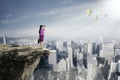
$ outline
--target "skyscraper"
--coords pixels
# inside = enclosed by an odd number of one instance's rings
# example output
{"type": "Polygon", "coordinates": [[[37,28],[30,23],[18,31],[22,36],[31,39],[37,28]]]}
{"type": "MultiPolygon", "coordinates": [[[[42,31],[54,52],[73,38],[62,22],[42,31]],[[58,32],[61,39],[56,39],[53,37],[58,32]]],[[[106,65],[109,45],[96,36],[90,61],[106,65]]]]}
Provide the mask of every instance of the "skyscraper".
{"type": "Polygon", "coordinates": [[[7,43],[6,36],[7,35],[3,34],[3,44],[6,45],[7,43]]]}
{"type": "Polygon", "coordinates": [[[63,48],[63,42],[61,41],[56,41],[56,49],[62,50],[63,48]]]}
{"type": "Polygon", "coordinates": [[[68,47],[71,47],[71,41],[66,41],[64,42],[64,46],[67,50],[68,47]]]}
{"type": "Polygon", "coordinates": [[[61,59],[59,63],[57,65],[57,71],[61,72],[62,71],[66,71],[66,67],[67,69],[66,65],[67,66],[66,64],[66,60],[62,59],[61,59]]]}
{"type": "Polygon", "coordinates": [[[114,56],[114,43],[110,42],[106,42],[102,43],[102,53],[99,54],[103,57],[105,57],[106,60],[108,60],[108,64],[111,64],[113,56],[114,56]]]}
{"type": "Polygon", "coordinates": [[[57,72],[57,57],[56,50],[50,50],[49,60],[49,64],[53,69],[53,71],[57,72]]]}
{"type": "Polygon", "coordinates": [[[110,66],[110,72],[109,70],[108,80],[112,80],[110,78],[114,77],[112,75],[115,71],[116,73],[116,63],[114,62],[112,62],[110,66]]]}
{"type": "Polygon", "coordinates": [[[97,69],[97,61],[96,57],[91,56],[93,55],[88,54],[87,57],[87,80],[96,80],[95,77],[96,79],[97,69]]]}
{"type": "Polygon", "coordinates": [[[73,67],[73,57],[72,48],[70,47],[66,50],[68,51],[68,55],[70,67],[73,67]]]}
{"type": "Polygon", "coordinates": [[[69,71],[69,66],[70,68],[69,62],[69,58],[66,58],[66,71],[69,71]]]}
{"type": "Polygon", "coordinates": [[[88,44],[88,49],[87,53],[89,54],[93,54],[93,45],[90,41],[88,44]]]}

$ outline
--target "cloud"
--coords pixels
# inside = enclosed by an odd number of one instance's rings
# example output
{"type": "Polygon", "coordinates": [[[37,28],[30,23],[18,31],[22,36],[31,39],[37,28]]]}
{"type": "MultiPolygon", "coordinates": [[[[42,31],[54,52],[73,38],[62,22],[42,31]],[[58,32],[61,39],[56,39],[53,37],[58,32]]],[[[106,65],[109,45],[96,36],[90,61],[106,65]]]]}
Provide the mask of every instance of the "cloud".
{"type": "Polygon", "coordinates": [[[71,6],[69,5],[65,7],[61,7],[47,10],[48,11],[40,12],[35,12],[31,14],[27,14],[23,16],[19,17],[15,19],[10,20],[2,21],[2,23],[10,23],[19,22],[21,19],[22,21],[29,20],[36,20],[36,18],[39,20],[36,23],[30,22],[30,24],[22,27],[26,27],[27,28],[17,30],[13,32],[9,32],[11,33],[10,35],[14,34],[13,33],[17,36],[28,36],[32,35],[33,36],[37,36],[38,34],[38,27],[41,22],[42,21],[46,23],[48,21],[46,28],[46,30],[45,35],[47,39],[51,38],[56,39],[67,39],[84,38],[101,37],[101,36],[108,37],[112,37],[116,38],[120,35],[119,30],[120,30],[119,25],[120,25],[119,22],[120,21],[119,18],[116,18],[110,14],[109,13],[106,7],[108,5],[104,4],[107,1],[97,1],[99,2],[86,3],[73,5],[71,6]],[[91,16],[87,16],[85,12],[88,8],[92,9],[92,11],[93,11],[91,16]],[[107,12],[107,17],[105,17],[105,15],[107,12]],[[99,18],[97,19],[96,20],[96,15],[99,18]],[[37,27],[32,27],[35,26],[37,27]],[[35,24],[37,23],[37,25],[35,24]],[[42,20],[41,19],[42,17],[42,20]]]}
{"type": "Polygon", "coordinates": [[[62,0],[62,1],[57,4],[59,5],[63,5],[73,3],[73,0],[62,0]]]}
{"type": "Polygon", "coordinates": [[[1,20],[1,24],[11,24],[15,23],[19,21],[20,20],[16,18],[14,19],[9,19],[1,20]]]}
{"type": "Polygon", "coordinates": [[[109,14],[110,14],[112,18],[113,16],[114,20],[115,18],[119,18],[120,20],[120,14],[119,16],[120,12],[120,3],[119,5],[120,1],[120,0],[106,0],[104,4],[105,9],[108,13],[109,14]]]}
{"type": "Polygon", "coordinates": [[[13,16],[13,15],[9,13],[10,14],[6,14],[6,18],[12,18],[13,16]]]}
{"type": "Polygon", "coordinates": [[[118,38],[119,34],[120,34],[119,32],[120,28],[116,26],[119,26],[120,24],[116,24],[116,21],[118,21],[118,19],[113,19],[116,17],[110,16],[112,15],[108,13],[108,17],[105,17],[105,13],[107,12],[103,11],[100,10],[104,10],[105,6],[106,5],[102,6],[102,2],[100,3],[95,3],[79,5],[71,6],[72,7],[67,7],[63,9],[62,8],[57,10],[59,14],[58,14],[54,17],[57,17],[56,21],[53,23],[51,23],[53,27],[50,27],[47,33],[47,36],[51,36],[53,38],[60,39],[60,38],[64,39],[68,39],[79,38],[77,37],[82,38],[86,38],[90,37],[88,38],[97,37],[101,37],[101,36],[109,38],[118,38]],[[93,11],[92,15],[90,17],[86,15],[85,11],[87,8],[91,8],[93,11]],[[98,19],[96,20],[95,16],[98,16],[98,19]]]}

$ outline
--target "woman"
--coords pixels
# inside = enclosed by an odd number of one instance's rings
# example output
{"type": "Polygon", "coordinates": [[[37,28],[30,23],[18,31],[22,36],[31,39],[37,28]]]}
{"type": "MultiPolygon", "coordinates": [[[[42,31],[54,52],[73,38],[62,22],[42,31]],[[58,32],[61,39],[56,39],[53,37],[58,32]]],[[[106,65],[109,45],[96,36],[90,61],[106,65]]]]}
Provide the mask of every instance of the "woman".
{"type": "Polygon", "coordinates": [[[43,47],[44,37],[45,25],[40,25],[39,34],[39,38],[38,43],[40,43],[40,47],[42,50],[43,47]]]}

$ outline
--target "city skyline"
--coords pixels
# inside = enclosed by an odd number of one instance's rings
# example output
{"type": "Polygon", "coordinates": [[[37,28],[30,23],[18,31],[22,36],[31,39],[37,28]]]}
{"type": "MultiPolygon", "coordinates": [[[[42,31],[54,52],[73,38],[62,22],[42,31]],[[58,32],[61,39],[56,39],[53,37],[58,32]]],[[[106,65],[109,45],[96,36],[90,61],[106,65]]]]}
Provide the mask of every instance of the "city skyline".
{"type": "MultiPolygon", "coordinates": [[[[39,63],[44,63],[44,66],[40,68],[38,66],[37,69],[33,75],[35,80],[39,79],[42,80],[42,79],[49,80],[56,80],[56,78],[60,79],[61,80],[119,80],[120,72],[120,43],[119,41],[113,42],[107,41],[103,42],[105,41],[98,43],[100,42],[89,42],[71,41],[56,41],[50,42],[52,41],[46,43],[46,48],[50,50],[51,53],[48,58],[42,57],[44,58],[40,60],[41,62],[39,63]],[[47,68],[43,67],[46,65],[47,68]],[[72,63],[72,67],[71,65],[72,63]],[[51,79],[50,77],[51,75],[51,79]],[[42,71],[44,72],[41,72],[42,71]],[[66,75],[68,76],[65,76],[66,75]]],[[[40,65],[41,64],[37,65],[40,66],[40,65]]]]}
{"type": "Polygon", "coordinates": [[[81,37],[83,38],[96,37],[100,37],[117,38],[120,34],[119,32],[120,28],[119,29],[120,22],[119,24],[120,17],[119,15],[120,11],[119,9],[120,7],[118,3],[120,2],[119,0],[99,0],[101,1],[95,0],[50,0],[52,1],[46,0],[35,0],[37,1],[29,0],[30,1],[26,0],[27,1],[21,0],[22,1],[16,0],[9,1],[7,0],[1,0],[0,3],[0,11],[1,9],[0,18],[0,35],[3,34],[5,34],[12,37],[16,37],[33,36],[37,36],[38,34],[39,25],[41,24],[45,24],[46,26],[46,37],[50,38],[59,39],[68,39],[81,37]],[[86,13],[86,9],[91,9],[92,11],[91,17],[90,15],[89,17],[86,13]]]}

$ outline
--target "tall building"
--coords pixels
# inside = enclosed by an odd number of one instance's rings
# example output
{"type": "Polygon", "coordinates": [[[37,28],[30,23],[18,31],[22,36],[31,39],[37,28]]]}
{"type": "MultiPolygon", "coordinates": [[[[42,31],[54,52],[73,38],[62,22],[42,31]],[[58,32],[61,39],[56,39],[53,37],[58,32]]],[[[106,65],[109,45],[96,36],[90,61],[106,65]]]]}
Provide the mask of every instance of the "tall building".
{"type": "Polygon", "coordinates": [[[74,52],[74,56],[77,57],[78,57],[80,50],[79,49],[75,49],[74,52]]]}
{"type": "Polygon", "coordinates": [[[118,62],[118,71],[120,74],[120,59],[118,62]]]}
{"type": "Polygon", "coordinates": [[[77,56],[77,61],[79,62],[76,62],[80,65],[78,66],[83,66],[83,53],[79,53],[77,56]]]}
{"type": "Polygon", "coordinates": [[[76,80],[86,80],[83,78],[79,75],[77,75],[75,79],[76,80]]]}
{"type": "Polygon", "coordinates": [[[116,72],[116,63],[114,62],[112,62],[110,66],[110,72],[109,70],[108,80],[112,80],[109,78],[111,78],[113,73],[116,72]]]}
{"type": "Polygon", "coordinates": [[[92,54],[96,54],[97,46],[95,42],[88,42],[88,44],[87,49],[88,47],[87,51],[88,49],[87,53],[92,54]]]}
{"type": "Polygon", "coordinates": [[[93,47],[91,42],[89,42],[88,45],[88,49],[87,53],[89,54],[93,54],[93,47]]]}
{"type": "Polygon", "coordinates": [[[71,47],[73,50],[78,48],[76,41],[71,41],[71,47]]]}
{"type": "Polygon", "coordinates": [[[96,80],[95,77],[96,79],[97,69],[97,61],[96,57],[92,57],[94,56],[88,54],[87,57],[87,80],[96,80]]]}
{"type": "Polygon", "coordinates": [[[49,64],[53,69],[53,71],[57,72],[57,57],[56,50],[50,50],[49,60],[49,64]]]}
{"type": "Polygon", "coordinates": [[[56,41],[56,49],[62,50],[63,48],[63,42],[61,41],[56,41]]]}
{"type": "Polygon", "coordinates": [[[70,67],[73,67],[73,55],[72,48],[70,47],[67,49],[69,61],[70,67]]]}
{"type": "Polygon", "coordinates": [[[4,33],[3,38],[3,44],[7,45],[5,44],[7,44],[6,35],[4,33]]]}
{"type": "Polygon", "coordinates": [[[97,44],[96,47],[96,52],[99,57],[100,51],[100,44],[97,44]]]}
{"type": "Polygon", "coordinates": [[[64,80],[70,80],[69,77],[69,72],[66,72],[66,79],[64,80]]]}
{"type": "Polygon", "coordinates": [[[96,43],[95,42],[91,43],[94,45],[92,46],[93,48],[92,47],[93,53],[93,54],[97,54],[97,47],[98,47],[96,43]]]}
{"type": "MultiPolygon", "coordinates": [[[[120,59],[118,62],[118,67],[117,65],[118,70],[119,75],[120,73],[120,59]]],[[[120,80],[120,76],[118,76],[118,80],[120,80]]]]}
{"type": "Polygon", "coordinates": [[[66,71],[66,66],[67,68],[66,64],[66,60],[62,59],[61,59],[59,63],[57,65],[57,70],[58,72],[65,71],[66,71]]]}
{"type": "Polygon", "coordinates": [[[66,58],[66,71],[69,71],[70,70],[69,59],[70,58],[66,58]]]}
{"type": "Polygon", "coordinates": [[[118,76],[118,80],[120,80],[120,76],[118,76]]]}
{"type": "Polygon", "coordinates": [[[88,47],[86,42],[83,47],[83,53],[87,53],[88,51],[88,47]]]}
{"type": "Polygon", "coordinates": [[[114,43],[110,42],[106,42],[102,43],[102,52],[100,53],[100,57],[105,57],[106,60],[108,60],[108,64],[111,64],[113,56],[114,56],[114,43]]]}
{"type": "Polygon", "coordinates": [[[71,47],[71,41],[66,41],[64,42],[64,46],[67,50],[68,47],[71,47]]]}

